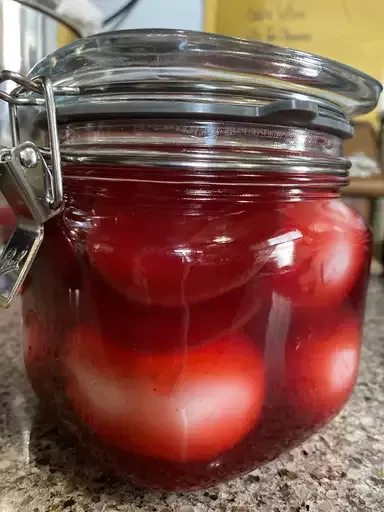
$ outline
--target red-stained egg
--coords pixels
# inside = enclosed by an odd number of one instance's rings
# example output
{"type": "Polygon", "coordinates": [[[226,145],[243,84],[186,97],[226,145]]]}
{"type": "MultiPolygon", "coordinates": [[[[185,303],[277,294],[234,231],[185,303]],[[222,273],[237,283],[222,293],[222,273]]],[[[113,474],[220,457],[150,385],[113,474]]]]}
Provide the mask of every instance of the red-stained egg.
{"type": "Polygon", "coordinates": [[[125,450],[152,457],[180,462],[208,460],[231,448],[243,438],[257,423],[262,406],[264,394],[264,375],[262,357],[250,340],[242,334],[234,334],[204,346],[170,353],[150,354],[136,353],[102,338],[98,331],[85,327],[78,327],[68,337],[62,361],[67,387],[67,395],[74,408],[85,423],[106,442],[125,450]]]}
{"type": "Polygon", "coordinates": [[[144,211],[106,212],[101,209],[100,215],[95,218],[87,237],[87,250],[92,264],[110,284],[132,300],[149,305],[177,306],[196,303],[216,297],[247,282],[263,265],[266,259],[266,253],[261,249],[267,247],[268,234],[273,231],[258,212],[243,212],[219,215],[178,215],[173,211],[144,211]]]}
{"type": "Polygon", "coordinates": [[[291,299],[294,306],[315,307],[325,307],[339,303],[345,298],[357,280],[366,255],[370,250],[370,244],[366,237],[367,227],[358,214],[338,200],[311,201],[286,205],[282,210],[281,222],[284,227],[285,236],[281,237],[281,241],[275,245],[269,262],[264,269],[269,274],[275,290],[280,294],[291,299]]]}
{"type": "Polygon", "coordinates": [[[319,319],[308,328],[297,326],[291,334],[291,338],[287,344],[286,357],[287,387],[295,401],[295,405],[309,417],[326,419],[339,411],[350,395],[356,382],[359,364],[361,340],[361,330],[358,323],[352,315],[341,311],[324,324],[324,320],[319,319]]]}

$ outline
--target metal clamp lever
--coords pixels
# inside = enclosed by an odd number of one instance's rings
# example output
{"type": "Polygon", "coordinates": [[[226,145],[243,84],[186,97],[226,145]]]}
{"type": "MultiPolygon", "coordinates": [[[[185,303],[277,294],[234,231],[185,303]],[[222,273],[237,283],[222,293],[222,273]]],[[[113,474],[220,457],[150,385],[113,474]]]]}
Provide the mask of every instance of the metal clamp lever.
{"type": "Polygon", "coordinates": [[[43,239],[44,233],[44,223],[53,216],[60,212],[63,206],[63,198],[60,155],[56,120],[55,93],[49,80],[45,78],[30,80],[13,72],[4,71],[0,73],[0,83],[9,79],[20,85],[10,95],[0,90],[0,98],[9,103],[9,110],[13,148],[0,147],[0,190],[18,219],[17,227],[5,247],[0,252],[0,306],[7,307],[10,303],[27,275],[43,239]],[[51,170],[47,165],[38,147],[32,142],[20,143],[17,120],[17,106],[42,104],[46,107],[50,145],[51,170]],[[21,94],[29,91],[40,97],[21,94]]]}
{"type": "Polygon", "coordinates": [[[10,206],[18,218],[18,225],[0,255],[0,276],[1,280],[0,295],[0,306],[5,307],[9,305],[26,276],[30,268],[43,239],[44,231],[44,224],[48,219],[57,214],[59,210],[51,208],[50,200],[52,187],[52,176],[37,147],[33,143],[27,142],[13,149],[3,148],[0,152],[0,188],[10,206]]]}

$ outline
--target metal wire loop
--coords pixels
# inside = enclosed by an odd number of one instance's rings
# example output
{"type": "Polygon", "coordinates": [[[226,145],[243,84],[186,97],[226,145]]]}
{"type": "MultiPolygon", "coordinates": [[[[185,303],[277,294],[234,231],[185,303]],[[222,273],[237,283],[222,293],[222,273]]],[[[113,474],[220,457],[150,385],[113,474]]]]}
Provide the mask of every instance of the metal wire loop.
{"type": "Polygon", "coordinates": [[[44,105],[46,110],[49,142],[49,155],[51,163],[51,168],[52,178],[50,181],[50,186],[51,190],[47,190],[47,201],[53,211],[59,208],[63,199],[63,192],[59,140],[57,128],[55,94],[73,94],[79,92],[75,88],[64,88],[55,90],[49,78],[45,77],[36,77],[32,79],[11,71],[4,70],[0,72],[0,84],[8,80],[12,81],[18,85],[10,94],[0,90],[0,98],[9,104],[10,127],[12,140],[12,145],[16,147],[20,145],[20,139],[17,116],[17,107],[28,105],[44,105]],[[35,94],[21,97],[24,93],[34,93],[35,94]]]}
{"type": "MultiPolygon", "coordinates": [[[[0,90],[0,99],[8,103],[20,106],[37,105],[44,105],[45,101],[44,98],[30,95],[21,97],[25,92],[32,92],[44,96],[44,77],[37,77],[30,79],[18,73],[8,70],[2,70],[0,73],[0,84],[8,81],[12,81],[18,86],[10,93],[0,90]]],[[[54,87],[54,95],[74,95],[79,94],[79,88],[63,86],[64,87],[54,87]]]]}
{"type": "Polygon", "coordinates": [[[41,80],[37,79],[32,80],[16,72],[8,70],[2,70],[0,73],[0,83],[7,81],[14,81],[17,85],[22,86],[25,90],[29,90],[38,93],[43,93],[43,86],[41,80]]]}

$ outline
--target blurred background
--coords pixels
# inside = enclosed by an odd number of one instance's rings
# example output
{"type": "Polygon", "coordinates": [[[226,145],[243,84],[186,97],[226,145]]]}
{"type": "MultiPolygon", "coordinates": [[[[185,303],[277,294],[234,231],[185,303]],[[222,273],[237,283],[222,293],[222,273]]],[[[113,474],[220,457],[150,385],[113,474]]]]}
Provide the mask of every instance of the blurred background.
{"type": "MultiPolygon", "coordinates": [[[[25,73],[43,56],[81,36],[106,30],[136,28],[175,28],[191,30],[204,30],[234,36],[260,40],[319,54],[353,66],[384,82],[384,36],[381,27],[384,16],[384,2],[379,0],[310,0],[61,0],[0,0],[0,28],[2,39],[1,67],[25,73]]],[[[375,242],[375,256],[372,269],[374,273],[382,273],[384,263],[384,175],[382,168],[384,157],[384,101],[374,113],[355,121],[356,136],[346,143],[346,154],[352,159],[351,182],[343,191],[345,201],[353,205],[367,220],[373,229],[375,242]]],[[[9,144],[8,109],[3,102],[0,106],[0,136],[3,144],[9,144]]],[[[3,84],[2,89],[11,90],[12,84],[3,84]]]]}

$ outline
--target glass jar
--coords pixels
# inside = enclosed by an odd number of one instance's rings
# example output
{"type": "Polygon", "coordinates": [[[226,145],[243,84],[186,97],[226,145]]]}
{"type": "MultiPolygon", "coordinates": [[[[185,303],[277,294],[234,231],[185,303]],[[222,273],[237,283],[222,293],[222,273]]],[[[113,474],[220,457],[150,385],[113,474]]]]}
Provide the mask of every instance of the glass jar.
{"type": "MultiPolygon", "coordinates": [[[[44,240],[33,248],[34,263],[24,267],[20,280],[29,271],[22,288],[26,370],[36,393],[99,459],[138,484],[161,489],[193,489],[208,486],[249,471],[307,438],[340,411],[353,389],[358,370],[364,307],[370,262],[371,234],[363,219],[340,200],[340,187],[348,182],[348,162],[343,156],[343,139],[353,133],[348,117],[374,108],[380,88],[377,82],[345,66],[295,51],[218,36],[170,31],[130,31],[97,35],[73,44],[44,59],[31,73],[29,87],[44,84],[45,104],[37,100],[42,90],[18,94],[37,106],[31,134],[44,147],[51,144],[51,151],[36,146],[39,165],[51,157],[52,169],[42,166],[46,177],[37,199],[53,212],[41,218],[32,213],[36,226],[44,223],[44,240]],[[60,166],[54,149],[60,147],[65,206],[60,205],[60,166]],[[50,82],[56,94],[57,127],[49,103],[50,82]]],[[[20,219],[30,218],[12,194],[7,193],[20,219]]],[[[34,168],[36,161],[23,150],[23,168],[34,168]]]]}

